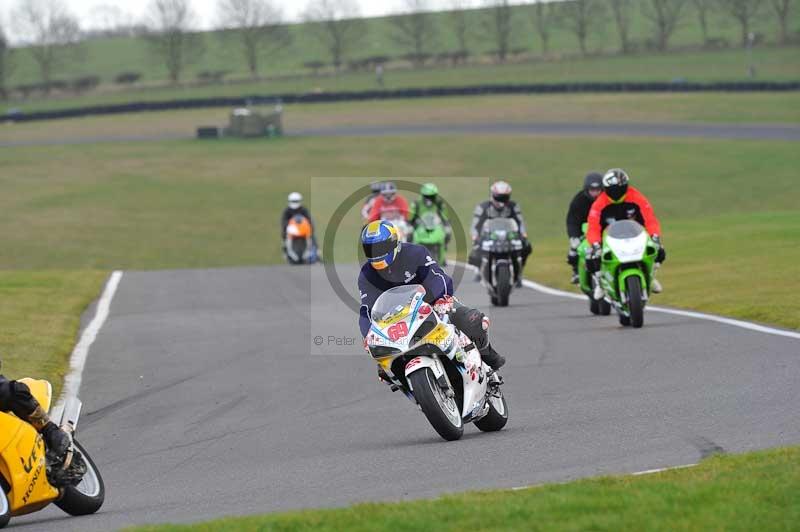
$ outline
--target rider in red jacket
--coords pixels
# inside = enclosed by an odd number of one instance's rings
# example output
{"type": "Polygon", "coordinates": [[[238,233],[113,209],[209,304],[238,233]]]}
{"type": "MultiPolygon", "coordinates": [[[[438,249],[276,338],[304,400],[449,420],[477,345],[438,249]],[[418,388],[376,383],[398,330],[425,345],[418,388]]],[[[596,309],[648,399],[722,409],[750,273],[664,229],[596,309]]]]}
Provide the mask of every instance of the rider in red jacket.
{"type": "MultiPolygon", "coordinates": [[[[660,224],[649,201],[645,195],[629,184],[629,178],[623,169],[611,169],[602,177],[603,193],[594,201],[588,216],[587,240],[591,247],[590,254],[587,260],[587,269],[591,272],[599,270],[600,248],[603,229],[612,221],[631,219],[635,220],[645,227],[653,240],[659,247],[658,255],[656,259],[657,267],[664,261],[666,255],[660,240],[661,229],[660,224]]],[[[661,285],[654,278],[652,288],[655,293],[661,292],[661,285]]]]}
{"type": "Polygon", "coordinates": [[[396,185],[392,182],[386,182],[382,184],[380,195],[376,197],[369,214],[368,221],[387,220],[393,221],[402,217],[403,220],[408,220],[409,212],[409,206],[407,200],[402,196],[398,194],[396,185]]]}

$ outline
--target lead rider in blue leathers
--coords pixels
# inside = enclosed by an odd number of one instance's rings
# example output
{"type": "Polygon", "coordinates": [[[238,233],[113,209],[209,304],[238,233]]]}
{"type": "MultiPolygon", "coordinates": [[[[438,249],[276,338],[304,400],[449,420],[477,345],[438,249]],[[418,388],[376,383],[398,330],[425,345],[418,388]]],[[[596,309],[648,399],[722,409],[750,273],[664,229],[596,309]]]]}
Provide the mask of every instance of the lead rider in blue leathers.
{"type": "Polygon", "coordinates": [[[412,284],[421,284],[426,290],[425,301],[433,306],[438,314],[449,314],[450,322],[469,337],[478,349],[484,361],[496,371],[505,363],[505,358],[497,353],[489,342],[488,334],[489,320],[481,311],[463,305],[454,298],[453,282],[451,278],[430,255],[424,246],[399,242],[397,230],[390,221],[374,221],[365,226],[361,234],[361,242],[367,261],[362,267],[358,281],[361,302],[359,323],[362,336],[366,337],[371,327],[370,312],[375,302],[382,293],[394,287],[412,284]]]}

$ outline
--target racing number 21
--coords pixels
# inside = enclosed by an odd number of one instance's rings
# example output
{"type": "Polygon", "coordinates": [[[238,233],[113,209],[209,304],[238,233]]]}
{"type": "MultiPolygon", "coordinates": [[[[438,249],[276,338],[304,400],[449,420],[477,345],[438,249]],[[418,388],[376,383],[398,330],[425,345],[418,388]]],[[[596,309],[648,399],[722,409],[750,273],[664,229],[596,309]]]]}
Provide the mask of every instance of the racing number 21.
{"type": "Polygon", "coordinates": [[[405,337],[408,333],[408,325],[404,322],[400,322],[389,328],[387,332],[392,342],[396,341],[401,338],[405,337]]]}

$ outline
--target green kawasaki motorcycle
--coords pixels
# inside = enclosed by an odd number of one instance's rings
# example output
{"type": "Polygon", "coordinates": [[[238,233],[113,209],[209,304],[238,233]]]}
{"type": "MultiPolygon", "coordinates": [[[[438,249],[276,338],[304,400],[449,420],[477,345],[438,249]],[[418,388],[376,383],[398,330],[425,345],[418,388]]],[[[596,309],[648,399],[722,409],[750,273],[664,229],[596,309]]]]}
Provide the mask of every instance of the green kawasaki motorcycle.
{"type": "Polygon", "coordinates": [[[446,233],[444,224],[440,216],[434,212],[425,212],[419,219],[416,224],[412,237],[412,242],[426,247],[429,251],[434,259],[442,266],[446,265],[445,249],[446,241],[446,233]]]}
{"type": "Polygon", "coordinates": [[[658,246],[638,222],[631,220],[615,221],[604,230],[600,271],[592,276],[593,293],[589,299],[597,301],[599,310],[603,302],[613,305],[619,316],[620,323],[624,326],[642,327],[644,320],[644,307],[649,298],[650,290],[654,272],[655,262],[658,252],[658,246]]]}

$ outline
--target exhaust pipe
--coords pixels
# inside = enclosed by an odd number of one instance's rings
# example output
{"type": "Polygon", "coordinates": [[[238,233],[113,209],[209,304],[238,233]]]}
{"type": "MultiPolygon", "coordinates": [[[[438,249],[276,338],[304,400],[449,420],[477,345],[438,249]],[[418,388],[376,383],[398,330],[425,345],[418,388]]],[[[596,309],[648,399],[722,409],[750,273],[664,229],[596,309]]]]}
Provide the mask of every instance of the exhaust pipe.
{"type": "Polygon", "coordinates": [[[82,409],[82,402],[76,398],[70,398],[65,402],[62,414],[58,424],[61,428],[70,433],[74,433],[77,427],[78,422],[82,409]]]}

